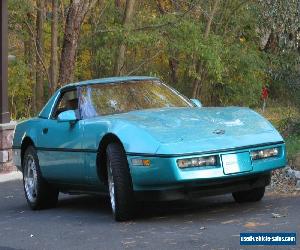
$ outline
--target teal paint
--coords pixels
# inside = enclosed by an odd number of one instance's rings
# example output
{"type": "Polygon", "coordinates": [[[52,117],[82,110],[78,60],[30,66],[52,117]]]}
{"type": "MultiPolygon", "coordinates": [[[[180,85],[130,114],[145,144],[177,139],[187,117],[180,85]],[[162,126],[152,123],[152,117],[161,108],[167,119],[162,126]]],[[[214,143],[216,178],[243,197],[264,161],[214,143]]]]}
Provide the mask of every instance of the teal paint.
{"type": "Polygon", "coordinates": [[[133,80],[148,80],[157,78],[137,77],[124,78],[120,77],[88,81],[68,85],[57,91],[45,106],[38,117],[22,122],[17,125],[13,143],[17,165],[20,169],[20,148],[25,138],[30,138],[37,149],[43,176],[49,181],[58,183],[76,185],[84,185],[104,190],[104,185],[99,178],[96,163],[98,148],[104,136],[110,134],[117,136],[123,145],[127,155],[135,190],[150,190],[171,189],[182,186],[186,183],[196,183],[200,185],[206,180],[231,178],[233,176],[244,176],[268,172],[286,165],[286,153],[283,138],[267,120],[255,112],[247,108],[234,107],[220,108],[195,107],[187,108],[167,108],[143,110],[120,114],[104,116],[73,122],[61,122],[51,119],[51,112],[61,93],[68,88],[75,88],[89,84],[110,84],[133,80]],[[220,161],[217,167],[178,169],[176,161],[181,158],[210,155],[207,151],[219,156],[220,161]],[[251,162],[249,154],[252,149],[268,148],[273,146],[280,147],[280,157],[273,158],[251,162]],[[230,170],[224,171],[223,161],[229,154],[236,157],[238,166],[234,172],[230,170]],[[151,159],[151,167],[131,166],[131,158],[143,158],[151,159]],[[263,147],[258,145],[271,144],[263,147]]]}

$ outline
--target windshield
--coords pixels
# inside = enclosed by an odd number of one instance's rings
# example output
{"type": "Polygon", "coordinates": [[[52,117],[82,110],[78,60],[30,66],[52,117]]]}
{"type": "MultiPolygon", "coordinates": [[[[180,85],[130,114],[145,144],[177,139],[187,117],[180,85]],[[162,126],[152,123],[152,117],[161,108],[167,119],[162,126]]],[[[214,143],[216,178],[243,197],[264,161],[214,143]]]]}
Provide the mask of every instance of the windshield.
{"type": "Polygon", "coordinates": [[[129,112],[135,110],[172,107],[191,107],[193,106],[188,99],[182,96],[174,90],[157,80],[148,80],[146,81],[133,81],[110,84],[100,84],[84,86],[80,90],[80,99],[79,99],[81,115],[83,119],[97,116],[106,115],[129,112]]]}

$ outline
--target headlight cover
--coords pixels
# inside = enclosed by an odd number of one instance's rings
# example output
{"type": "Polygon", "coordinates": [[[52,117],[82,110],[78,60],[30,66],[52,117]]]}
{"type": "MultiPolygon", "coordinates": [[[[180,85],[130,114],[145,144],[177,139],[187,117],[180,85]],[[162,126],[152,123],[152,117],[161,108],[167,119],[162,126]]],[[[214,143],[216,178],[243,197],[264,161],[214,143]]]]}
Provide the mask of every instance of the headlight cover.
{"type": "Polygon", "coordinates": [[[253,151],[251,153],[251,159],[253,160],[257,160],[269,158],[278,156],[279,154],[279,149],[277,148],[268,148],[270,149],[265,149],[253,151]]]}
{"type": "Polygon", "coordinates": [[[212,166],[216,166],[217,164],[217,156],[206,156],[204,157],[199,157],[183,159],[178,159],[177,162],[178,167],[182,169],[191,167],[195,167],[212,166]]]}

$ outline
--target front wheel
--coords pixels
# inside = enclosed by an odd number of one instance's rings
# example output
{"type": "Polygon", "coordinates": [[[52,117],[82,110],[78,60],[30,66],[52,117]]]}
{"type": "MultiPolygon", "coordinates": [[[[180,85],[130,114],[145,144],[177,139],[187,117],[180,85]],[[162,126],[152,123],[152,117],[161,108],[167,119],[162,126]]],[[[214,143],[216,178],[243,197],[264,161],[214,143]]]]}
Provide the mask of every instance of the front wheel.
{"type": "Polygon", "coordinates": [[[233,197],[235,200],[235,201],[240,203],[247,202],[256,202],[261,200],[264,196],[265,191],[265,187],[258,187],[260,188],[256,188],[249,190],[245,191],[241,191],[232,193],[233,197]]]}
{"type": "Polygon", "coordinates": [[[26,199],[28,204],[30,208],[34,210],[53,207],[56,206],[58,199],[58,190],[47,183],[45,179],[43,179],[40,169],[38,157],[35,148],[30,145],[26,150],[24,155],[23,162],[23,183],[25,194],[26,199]]]}
{"type": "Polygon", "coordinates": [[[121,145],[116,143],[112,143],[108,145],[106,152],[107,161],[107,177],[109,193],[110,199],[113,215],[116,221],[123,221],[128,220],[132,218],[135,210],[135,202],[132,181],[130,172],[128,164],[125,153],[121,145]]]}

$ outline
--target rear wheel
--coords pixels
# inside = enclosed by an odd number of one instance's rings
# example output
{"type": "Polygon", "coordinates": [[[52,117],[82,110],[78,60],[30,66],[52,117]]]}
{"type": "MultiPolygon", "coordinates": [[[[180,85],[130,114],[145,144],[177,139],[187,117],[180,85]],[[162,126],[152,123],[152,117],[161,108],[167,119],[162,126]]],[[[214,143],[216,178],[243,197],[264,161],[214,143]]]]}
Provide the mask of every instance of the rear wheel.
{"type": "Polygon", "coordinates": [[[135,202],[132,181],[130,172],[128,164],[125,153],[121,145],[116,143],[112,143],[108,145],[106,152],[107,161],[107,177],[110,199],[113,215],[116,221],[123,221],[128,220],[132,218],[135,210],[135,202]]]}
{"type": "Polygon", "coordinates": [[[53,207],[56,206],[58,199],[58,190],[46,182],[43,178],[41,174],[38,157],[35,149],[33,146],[29,146],[26,150],[24,155],[23,164],[23,183],[25,194],[26,199],[28,204],[30,208],[34,210],[53,207]]]}
{"type": "Polygon", "coordinates": [[[256,188],[249,190],[245,191],[241,191],[232,193],[233,197],[235,200],[235,201],[240,203],[247,202],[256,202],[261,200],[264,196],[265,191],[265,187],[259,187],[261,188],[256,188]]]}

